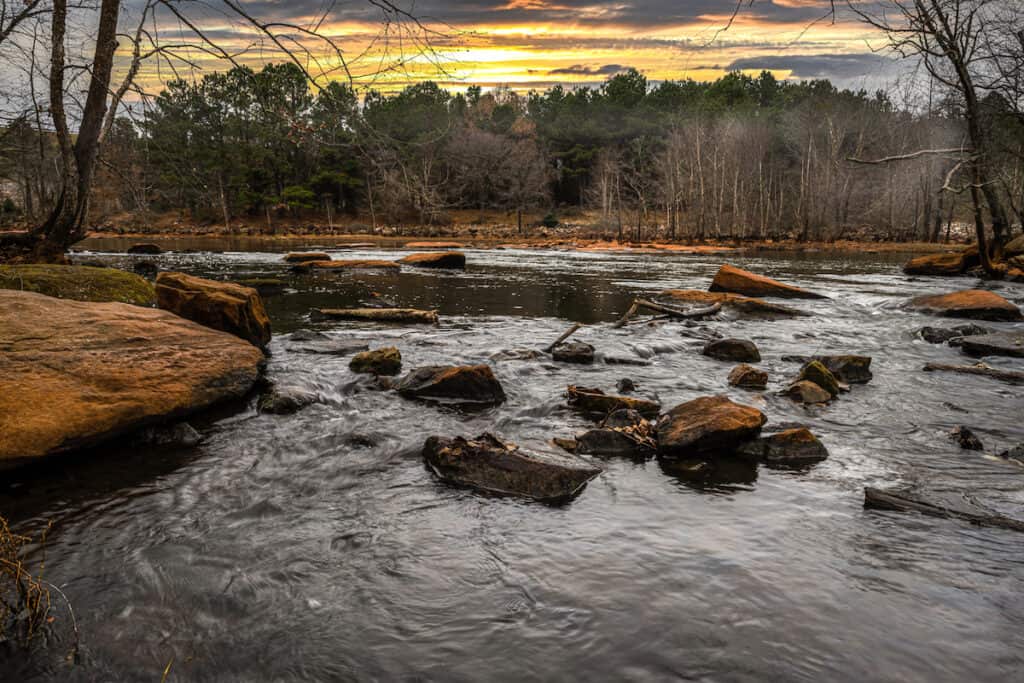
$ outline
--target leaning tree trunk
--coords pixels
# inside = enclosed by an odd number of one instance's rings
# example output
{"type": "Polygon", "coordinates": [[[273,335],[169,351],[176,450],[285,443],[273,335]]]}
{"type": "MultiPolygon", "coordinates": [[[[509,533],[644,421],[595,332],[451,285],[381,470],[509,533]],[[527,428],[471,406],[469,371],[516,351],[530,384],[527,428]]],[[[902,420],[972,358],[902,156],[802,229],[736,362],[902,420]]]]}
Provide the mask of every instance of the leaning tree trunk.
{"type": "Polygon", "coordinates": [[[99,152],[115,53],[117,48],[117,27],[121,0],[102,0],[89,85],[77,136],[73,137],[68,124],[64,104],[66,63],[64,45],[67,22],[67,0],[54,0],[51,18],[51,36],[52,42],[49,77],[51,114],[61,154],[61,185],[55,205],[44,223],[22,238],[22,258],[43,261],[62,259],[67,248],[84,237],[85,223],[99,152]]]}

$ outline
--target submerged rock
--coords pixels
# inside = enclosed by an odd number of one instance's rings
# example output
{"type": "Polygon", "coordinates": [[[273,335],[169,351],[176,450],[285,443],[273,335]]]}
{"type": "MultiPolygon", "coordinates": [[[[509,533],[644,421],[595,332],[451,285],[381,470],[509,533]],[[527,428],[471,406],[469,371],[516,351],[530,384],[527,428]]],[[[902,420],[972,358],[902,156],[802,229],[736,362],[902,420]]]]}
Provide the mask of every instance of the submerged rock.
{"type": "Polygon", "coordinates": [[[766,419],[763,413],[755,408],[734,403],[725,396],[707,396],[692,400],[677,406],[660,418],[657,425],[658,450],[660,455],[671,457],[716,456],[732,453],[740,444],[757,436],[766,419]]]}
{"type": "Polygon", "coordinates": [[[359,353],[351,359],[349,366],[353,372],[381,375],[396,375],[401,371],[402,359],[400,351],[395,347],[385,347],[359,353]]]}
{"type": "Polygon", "coordinates": [[[661,407],[659,403],[644,399],[622,396],[609,395],[598,389],[587,388],[570,385],[567,389],[568,403],[572,407],[599,419],[603,419],[614,412],[623,409],[635,410],[644,417],[651,418],[657,417],[661,407]]]}
{"type": "Polygon", "coordinates": [[[270,321],[257,290],[231,283],[214,281],[175,272],[163,272],[157,277],[156,286],[158,308],[170,311],[180,316],[211,328],[234,334],[261,349],[265,348],[271,338],[270,321]]]}
{"type": "Polygon", "coordinates": [[[522,360],[526,361],[533,360],[537,360],[545,357],[544,352],[534,349],[507,349],[495,353],[490,356],[490,360],[498,361],[515,360],[522,360]]]}
{"type": "Polygon", "coordinates": [[[741,446],[738,452],[742,455],[773,465],[804,465],[826,460],[829,454],[825,447],[809,429],[801,427],[782,431],[758,438],[741,446]]]}
{"type": "Polygon", "coordinates": [[[33,293],[0,290],[0,341],[4,369],[0,376],[0,465],[88,446],[166,420],[176,420],[219,402],[244,396],[258,379],[264,358],[259,349],[231,335],[210,329],[161,310],[116,303],[89,303],[61,300],[33,293]]]}
{"type": "Polygon", "coordinates": [[[257,402],[257,410],[261,413],[280,415],[291,415],[316,402],[317,395],[298,388],[288,387],[275,387],[263,394],[257,402]]]}
{"type": "Polygon", "coordinates": [[[187,422],[181,422],[174,424],[149,427],[141,431],[134,440],[134,444],[164,447],[178,447],[189,448],[199,445],[203,440],[203,436],[187,422]]]}
{"type": "Polygon", "coordinates": [[[419,368],[411,372],[400,381],[396,388],[401,395],[412,398],[428,399],[456,403],[470,403],[492,405],[503,403],[507,398],[500,383],[489,366],[485,365],[475,366],[432,366],[419,368]]]}
{"type": "Polygon", "coordinates": [[[554,361],[579,364],[590,364],[594,362],[595,349],[592,345],[581,342],[570,342],[559,345],[552,350],[552,357],[554,361]]]}
{"type": "Polygon", "coordinates": [[[953,441],[957,442],[960,448],[967,450],[981,451],[985,449],[979,438],[974,434],[972,430],[962,425],[955,428],[950,432],[949,437],[953,441]]]}
{"type": "Polygon", "coordinates": [[[91,302],[118,302],[143,306],[151,306],[157,301],[153,284],[138,275],[117,269],[101,267],[35,264],[27,265],[0,265],[0,289],[33,292],[62,299],[91,302]]]}
{"type": "Polygon", "coordinates": [[[719,360],[738,362],[760,362],[761,357],[755,344],[748,340],[727,338],[708,342],[702,349],[702,354],[719,360]]]}
{"type": "Polygon", "coordinates": [[[1024,332],[1001,332],[997,333],[969,336],[963,339],[961,345],[964,353],[975,357],[992,356],[1000,356],[1024,358],[1024,332]]]}
{"type": "Polygon", "coordinates": [[[136,255],[157,255],[162,253],[163,251],[161,247],[152,243],[141,243],[130,246],[126,251],[126,253],[136,255]]]}
{"type": "Polygon", "coordinates": [[[985,290],[964,290],[946,294],[915,297],[908,304],[909,308],[937,316],[995,321],[1016,321],[1024,319],[1019,308],[999,295],[985,290]]]}
{"type": "Polygon", "coordinates": [[[838,395],[840,390],[839,383],[834,375],[820,361],[812,360],[803,366],[795,382],[796,383],[807,381],[815,384],[828,393],[830,397],[834,397],[838,395]]]}
{"type": "Polygon", "coordinates": [[[965,337],[988,334],[992,332],[992,330],[973,323],[960,325],[949,328],[939,328],[928,326],[922,327],[917,333],[923,340],[933,344],[950,343],[953,345],[954,340],[960,340],[965,337]]]}
{"type": "Polygon", "coordinates": [[[709,289],[712,292],[728,292],[753,297],[766,297],[812,299],[823,299],[827,297],[744,270],[725,264],[717,272],[709,289]]]}
{"type": "Polygon", "coordinates": [[[159,266],[152,261],[146,260],[136,262],[132,266],[132,272],[149,280],[154,280],[159,272],[159,266]]]}
{"type": "Polygon", "coordinates": [[[833,397],[830,393],[814,382],[806,381],[798,381],[789,386],[785,393],[791,398],[807,405],[828,403],[833,397]]]}
{"type": "Polygon", "coordinates": [[[254,289],[262,296],[270,296],[283,293],[287,287],[287,283],[283,280],[276,278],[268,278],[246,278],[235,280],[236,284],[254,289]]]}
{"type": "Polygon", "coordinates": [[[299,263],[317,261],[331,261],[331,256],[324,252],[293,252],[285,255],[283,260],[288,263],[299,263]]]}
{"type": "Polygon", "coordinates": [[[671,299],[673,303],[683,303],[699,305],[709,305],[717,303],[730,310],[741,314],[747,317],[763,319],[775,319],[808,316],[812,314],[787,306],[766,302],[761,299],[748,297],[737,294],[721,292],[710,292],[699,290],[665,290],[658,295],[663,298],[671,299]]]}
{"type": "Polygon", "coordinates": [[[412,254],[399,260],[401,264],[424,268],[453,269],[465,269],[466,263],[466,257],[464,253],[455,251],[450,251],[446,252],[429,252],[412,254]]]}
{"type": "Polygon", "coordinates": [[[488,492],[526,497],[545,502],[557,502],[570,499],[578,495],[590,480],[600,474],[601,469],[571,456],[548,454],[526,454],[514,444],[504,442],[492,435],[485,433],[470,441],[462,437],[449,438],[434,436],[428,438],[423,448],[423,456],[430,469],[440,478],[446,482],[470,487],[488,492]]]}
{"type": "Polygon", "coordinates": [[[762,389],[766,388],[768,380],[768,374],[766,371],[759,369],[747,364],[741,364],[732,369],[728,377],[729,384],[740,388],[755,389],[762,389]]]}

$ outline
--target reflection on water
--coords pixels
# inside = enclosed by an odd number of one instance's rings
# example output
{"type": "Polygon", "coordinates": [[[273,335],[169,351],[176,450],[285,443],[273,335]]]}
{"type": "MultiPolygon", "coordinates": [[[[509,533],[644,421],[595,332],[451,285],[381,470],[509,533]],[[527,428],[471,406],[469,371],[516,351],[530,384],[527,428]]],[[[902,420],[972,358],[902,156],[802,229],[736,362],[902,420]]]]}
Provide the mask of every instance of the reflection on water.
{"type": "MultiPolygon", "coordinates": [[[[70,673],[62,661],[35,661],[43,680],[158,680],[170,660],[174,681],[695,679],[734,680],[1013,680],[1024,665],[1024,535],[951,521],[861,510],[863,486],[918,485],[942,494],[968,494],[1003,513],[1024,516],[1024,469],[957,448],[944,435],[955,424],[969,424],[992,453],[1024,439],[1020,389],[982,379],[920,373],[926,361],[961,362],[957,350],[916,341],[912,330],[933,321],[898,307],[909,296],[977,282],[912,279],[897,274],[897,256],[808,254],[729,257],[738,264],[832,295],[830,300],[799,302],[814,318],[772,322],[727,319],[608,328],[636,296],[667,288],[706,287],[722,257],[470,250],[468,271],[291,275],[276,253],[242,253],[229,244],[222,253],[172,253],[146,258],[94,251],[77,258],[129,267],[140,259],[214,278],[281,277],[289,288],[266,301],[277,333],[312,327],[339,339],[400,347],[406,366],[485,361],[504,349],[545,347],[574,321],[588,324],[575,337],[595,345],[600,356],[650,361],[646,366],[566,366],[543,360],[492,360],[510,400],[498,408],[467,414],[402,400],[348,371],[347,358],[293,352],[282,335],[273,341],[269,377],[317,394],[319,403],[293,416],[258,416],[250,404],[196,421],[207,440],[193,451],[110,448],[5,476],[0,509],[26,530],[57,520],[47,557],[48,574],[72,598],[82,633],[86,664],[70,673]],[[832,458],[804,470],[775,470],[726,461],[709,471],[688,463],[599,459],[605,470],[573,503],[556,508],[444,486],[426,471],[418,454],[426,435],[496,433],[533,450],[552,449],[549,439],[586,430],[587,421],[565,407],[563,391],[570,382],[611,391],[624,376],[635,380],[638,394],[669,407],[702,394],[723,393],[764,410],[770,427],[804,423],[820,436],[832,458]],[[835,352],[871,354],[875,378],[826,408],[805,409],[774,393],[796,369],[783,355],[835,352]],[[308,320],[310,308],[351,306],[374,298],[441,311],[440,328],[408,328],[308,320]],[[699,355],[704,340],[718,333],[754,340],[771,376],[769,393],[751,393],[726,386],[729,365],[699,355]]],[[[346,251],[348,258],[396,258],[405,251],[346,251]]],[[[1024,287],[993,285],[1003,295],[1024,304],[1024,287]]]]}

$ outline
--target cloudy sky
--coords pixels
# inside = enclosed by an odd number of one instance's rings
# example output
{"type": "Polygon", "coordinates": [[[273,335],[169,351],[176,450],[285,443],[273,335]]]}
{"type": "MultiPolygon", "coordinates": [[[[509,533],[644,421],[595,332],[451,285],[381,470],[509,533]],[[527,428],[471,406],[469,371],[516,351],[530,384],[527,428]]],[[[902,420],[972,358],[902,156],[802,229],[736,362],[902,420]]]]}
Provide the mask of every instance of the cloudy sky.
{"type": "MultiPolygon", "coordinates": [[[[327,34],[341,48],[357,78],[380,71],[381,63],[396,67],[375,78],[376,87],[395,87],[420,78],[436,79],[455,89],[474,83],[486,86],[505,84],[520,90],[563,84],[597,83],[625,68],[636,67],[652,80],[691,78],[709,81],[732,69],[773,71],[779,78],[830,78],[845,86],[875,87],[891,68],[888,61],[871,50],[883,46],[880,38],[848,15],[828,16],[829,0],[755,0],[730,22],[736,0],[466,0],[448,3],[441,0],[398,0],[398,7],[409,10],[421,24],[400,15],[383,13],[377,0],[255,0],[240,3],[251,16],[282,23],[274,31],[289,39],[297,35],[287,24],[327,34]],[[381,40],[382,21],[391,18],[386,40],[381,40]]],[[[280,57],[273,45],[258,40],[240,17],[191,9],[181,4],[211,37],[245,53],[243,60],[255,64],[280,57]]],[[[165,41],[188,32],[174,16],[161,16],[161,34],[165,41]]],[[[337,65],[331,50],[307,37],[302,41],[323,64],[337,65]]],[[[195,62],[206,68],[217,68],[204,55],[193,55],[195,62]]]]}

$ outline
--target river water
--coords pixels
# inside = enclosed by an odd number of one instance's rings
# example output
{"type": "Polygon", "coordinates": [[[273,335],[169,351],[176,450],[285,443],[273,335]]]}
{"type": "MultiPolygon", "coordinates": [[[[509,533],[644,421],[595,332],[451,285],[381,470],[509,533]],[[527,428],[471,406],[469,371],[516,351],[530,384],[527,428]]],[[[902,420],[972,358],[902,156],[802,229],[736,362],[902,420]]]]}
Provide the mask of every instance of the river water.
{"type": "MultiPolygon", "coordinates": [[[[289,280],[287,292],[266,299],[275,332],[267,374],[278,383],[314,391],[321,402],[291,416],[258,415],[253,400],[192,421],[206,441],[193,449],[110,447],[4,477],[0,510],[27,532],[54,521],[46,551],[47,574],[75,606],[83,663],[71,667],[62,659],[73,641],[64,610],[58,606],[58,639],[17,673],[9,660],[10,680],[159,681],[169,665],[168,681],[565,680],[1008,681],[1024,677],[1024,534],[954,521],[862,509],[864,486],[915,487],[928,495],[1024,517],[1024,467],[985,454],[960,450],[945,434],[959,423],[973,427],[991,455],[1024,440],[1022,389],[982,378],[921,372],[925,361],[965,363],[958,350],[917,340],[914,329],[941,322],[899,307],[910,296],[978,285],[973,279],[911,279],[899,273],[900,254],[653,255],[469,249],[467,272],[333,273],[292,277],[276,252],[167,253],[153,259],[161,266],[216,278],[271,276],[289,280]],[[565,408],[564,390],[571,383],[612,391],[623,376],[635,380],[639,396],[658,398],[666,408],[701,395],[721,393],[764,410],[771,425],[806,424],[822,439],[832,457],[800,471],[760,468],[698,484],[675,478],[655,461],[601,460],[604,471],[572,502],[556,507],[449,487],[426,470],[419,453],[426,436],[494,432],[530,450],[552,450],[549,439],[582,431],[590,424],[565,408]],[[399,347],[406,366],[490,362],[510,399],[497,409],[467,414],[404,400],[349,372],[346,358],[290,352],[286,334],[300,328],[320,329],[338,338],[399,347]],[[704,288],[724,260],[830,295],[830,300],[797,302],[814,317],[770,322],[718,317],[704,322],[610,327],[635,297],[670,288],[704,288]],[[785,354],[854,353],[872,355],[874,378],[824,408],[804,408],[775,393],[799,369],[785,354]],[[441,311],[439,328],[309,322],[310,308],[352,306],[371,299],[441,311]],[[725,381],[731,365],[700,356],[703,341],[717,333],[756,341],[771,377],[768,393],[731,389],[725,381]],[[574,321],[588,324],[575,337],[593,344],[601,356],[647,362],[643,365],[562,365],[543,360],[488,360],[503,349],[545,347],[574,321]]],[[[122,243],[92,242],[78,261],[131,265],[122,243]]],[[[347,258],[396,258],[406,251],[338,251],[347,258]]],[[[1024,286],[990,284],[1017,304],[1024,304],[1024,286]]],[[[991,359],[992,364],[1022,370],[1023,361],[991,359]]]]}

